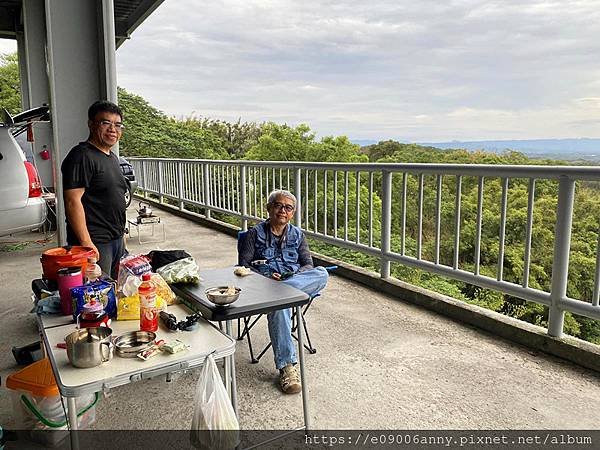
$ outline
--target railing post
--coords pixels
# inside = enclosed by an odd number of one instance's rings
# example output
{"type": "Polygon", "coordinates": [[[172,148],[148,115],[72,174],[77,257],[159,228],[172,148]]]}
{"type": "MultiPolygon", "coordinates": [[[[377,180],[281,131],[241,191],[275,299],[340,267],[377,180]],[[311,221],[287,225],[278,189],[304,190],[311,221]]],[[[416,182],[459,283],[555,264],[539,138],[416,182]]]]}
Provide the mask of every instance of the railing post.
{"type": "Polygon", "coordinates": [[[183,196],[183,184],[182,169],[182,165],[181,161],[177,161],[177,177],[178,193],[179,211],[183,211],[184,207],[183,196]]]}
{"type": "Polygon", "coordinates": [[[391,249],[391,203],[392,181],[392,172],[385,170],[382,173],[382,204],[381,227],[381,249],[380,274],[382,278],[390,278],[390,262],[387,256],[391,249]]]}
{"type": "Polygon", "coordinates": [[[247,189],[246,191],[247,183],[247,167],[244,165],[241,166],[240,183],[239,189],[240,191],[240,201],[241,223],[241,227],[243,231],[247,231],[248,227],[247,212],[247,189]]]}
{"type": "Polygon", "coordinates": [[[148,194],[147,180],[146,165],[146,161],[145,159],[141,161],[142,167],[142,175],[143,187],[144,189],[143,194],[144,198],[147,198],[148,194]]]}
{"type": "Polygon", "coordinates": [[[565,176],[560,178],[559,185],[556,223],[551,286],[551,305],[549,310],[548,331],[549,335],[555,337],[561,337],[563,332],[564,322],[564,311],[560,305],[561,300],[565,298],[567,288],[571,232],[575,181],[565,176]]]}
{"type": "Polygon", "coordinates": [[[301,168],[294,168],[294,195],[296,196],[297,202],[294,218],[295,225],[300,228],[302,228],[302,198],[301,194],[302,190],[301,188],[302,184],[301,175],[301,168]]]}
{"type": "Polygon", "coordinates": [[[206,208],[205,211],[205,217],[210,220],[211,216],[211,210],[207,207],[211,206],[211,197],[210,186],[211,184],[209,179],[210,175],[209,164],[205,163],[203,168],[204,172],[204,200],[206,208]]]}
{"type": "Polygon", "coordinates": [[[159,160],[157,161],[158,165],[158,173],[159,193],[159,203],[162,204],[164,200],[163,195],[163,188],[164,190],[163,183],[163,177],[162,162],[163,161],[159,160]]]}

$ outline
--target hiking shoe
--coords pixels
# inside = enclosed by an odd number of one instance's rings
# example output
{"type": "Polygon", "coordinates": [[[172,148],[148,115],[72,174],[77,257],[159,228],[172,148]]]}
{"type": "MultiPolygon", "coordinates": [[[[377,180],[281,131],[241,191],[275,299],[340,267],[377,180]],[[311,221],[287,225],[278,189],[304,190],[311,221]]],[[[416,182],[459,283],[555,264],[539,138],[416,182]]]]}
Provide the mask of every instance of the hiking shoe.
{"type": "Polygon", "coordinates": [[[295,366],[292,364],[288,364],[282,369],[280,369],[280,376],[279,380],[280,386],[283,392],[287,394],[295,394],[301,391],[301,385],[300,378],[295,366]]]}

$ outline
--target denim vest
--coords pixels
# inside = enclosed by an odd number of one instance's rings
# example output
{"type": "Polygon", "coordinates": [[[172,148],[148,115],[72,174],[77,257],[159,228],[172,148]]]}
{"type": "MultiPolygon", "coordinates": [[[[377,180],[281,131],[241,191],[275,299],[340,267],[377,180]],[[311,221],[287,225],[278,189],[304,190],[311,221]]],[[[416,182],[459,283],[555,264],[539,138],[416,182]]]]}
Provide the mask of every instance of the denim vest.
{"type": "Polygon", "coordinates": [[[286,235],[282,237],[281,241],[272,234],[268,222],[264,221],[256,226],[257,234],[255,244],[255,258],[267,260],[267,264],[258,267],[258,270],[264,275],[269,276],[275,272],[282,274],[288,272],[296,273],[300,267],[298,260],[298,250],[303,236],[301,230],[291,224],[287,224],[286,231],[286,235]]]}

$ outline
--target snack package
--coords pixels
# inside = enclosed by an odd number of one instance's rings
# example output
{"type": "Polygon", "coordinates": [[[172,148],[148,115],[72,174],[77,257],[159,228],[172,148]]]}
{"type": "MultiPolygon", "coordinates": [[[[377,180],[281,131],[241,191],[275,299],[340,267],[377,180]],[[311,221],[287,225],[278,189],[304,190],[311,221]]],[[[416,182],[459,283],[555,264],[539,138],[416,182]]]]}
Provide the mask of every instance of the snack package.
{"type": "Polygon", "coordinates": [[[102,302],[105,311],[109,317],[113,318],[117,316],[117,308],[115,290],[115,284],[106,280],[97,280],[97,281],[81,286],[71,288],[71,296],[73,304],[73,317],[76,319],[78,315],[82,312],[84,304],[89,302],[93,296],[98,301],[102,302]]]}
{"type": "MultiPolygon", "coordinates": [[[[140,320],[140,301],[138,293],[127,297],[122,297],[117,300],[117,320],[140,320]]],[[[158,312],[167,310],[167,301],[159,295],[157,293],[156,302],[158,312]]]]}
{"type": "Polygon", "coordinates": [[[167,305],[173,305],[176,301],[176,296],[161,275],[157,274],[151,274],[151,280],[154,284],[156,288],[156,295],[164,299],[167,305]]]}
{"type": "Polygon", "coordinates": [[[197,284],[201,281],[198,273],[199,268],[193,257],[182,259],[166,265],[158,269],[157,273],[163,277],[168,284],[181,283],[197,284]]]}
{"type": "Polygon", "coordinates": [[[137,293],[137,289],[141,283],[141,277],[143,274],[151,271],[150,260],[144,255],[128,255],[121,259],[119,267],[117,291],[120,296],[121,292],[125,296],[131,296],[137,293]]]}

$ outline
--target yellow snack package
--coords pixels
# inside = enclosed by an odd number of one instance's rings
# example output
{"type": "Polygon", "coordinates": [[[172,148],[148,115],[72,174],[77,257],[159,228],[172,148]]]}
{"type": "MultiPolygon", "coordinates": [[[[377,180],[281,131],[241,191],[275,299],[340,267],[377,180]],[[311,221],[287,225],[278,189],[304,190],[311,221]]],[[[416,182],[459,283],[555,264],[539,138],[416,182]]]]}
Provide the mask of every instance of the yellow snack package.
{"type": "MultiPolygon", "coordinates": [[[[128,297],[122,297],[117,300],[117,320],[140,320],[140,304],[139,295],[136,294],[128,297]]],[[[156,301],[156,306],[159,312],[162,311],[166,311],[167,307],[167,303],[164,298],[157,294],[156,301]]]]}

